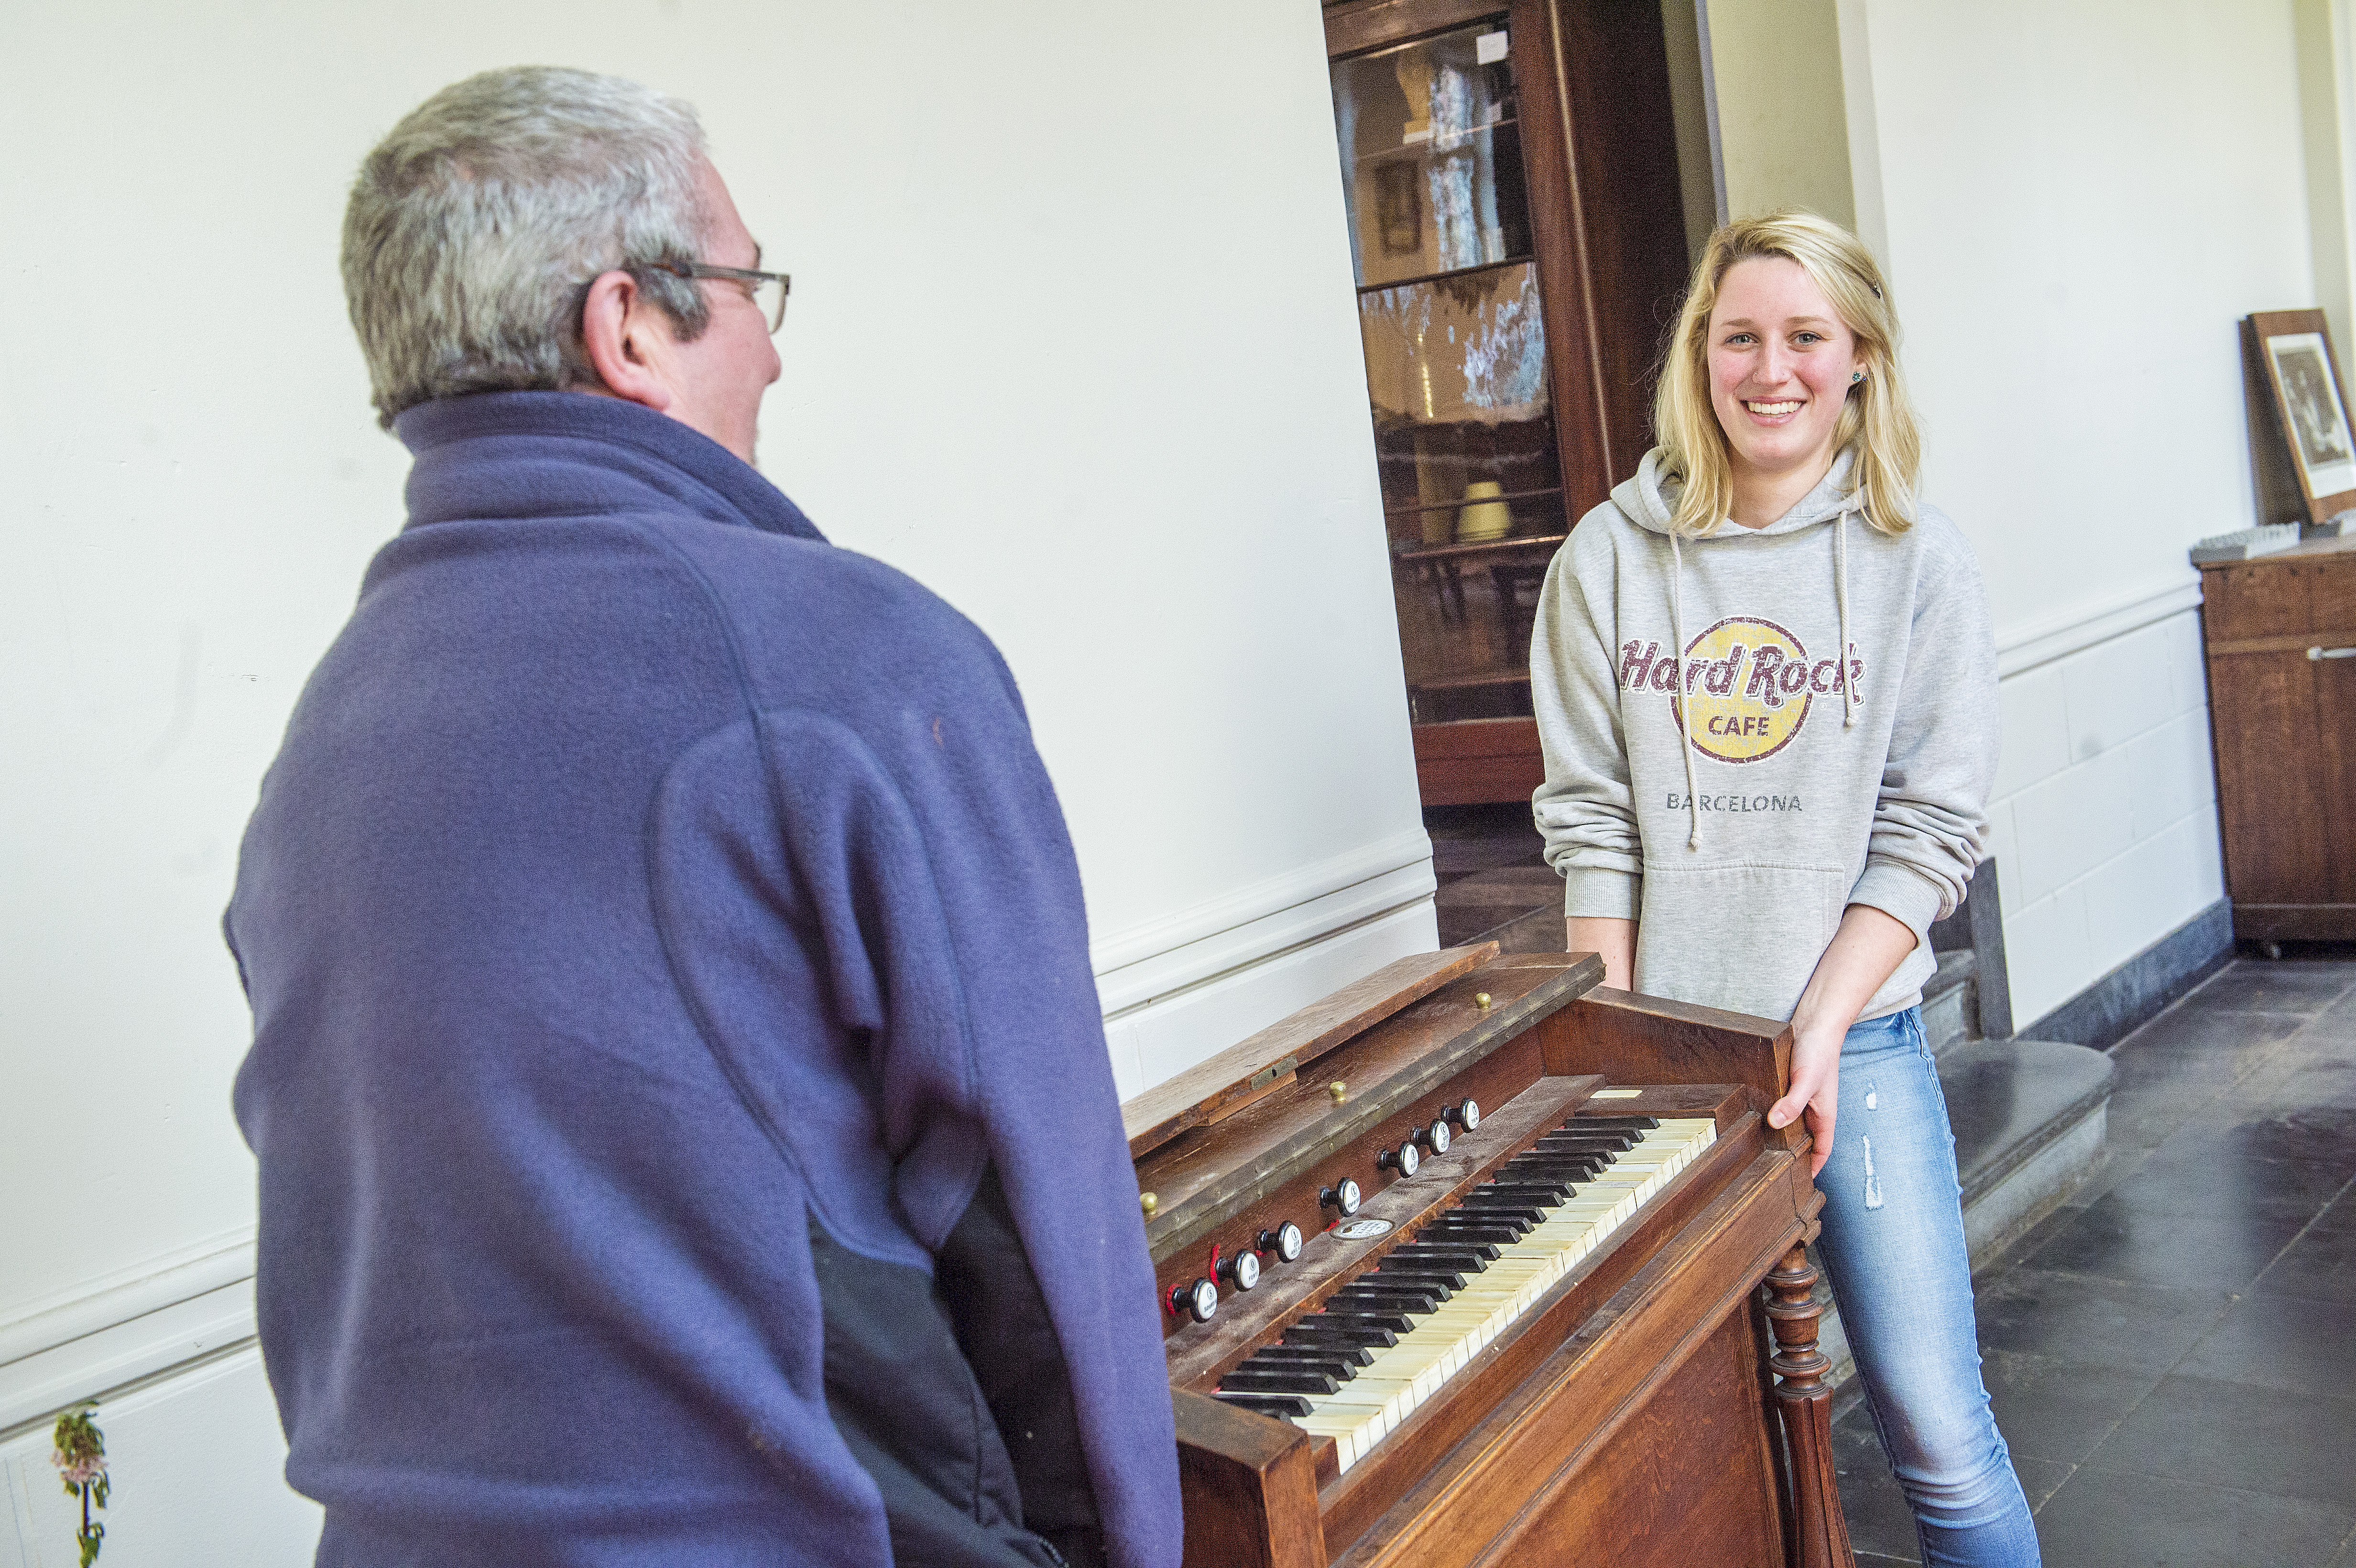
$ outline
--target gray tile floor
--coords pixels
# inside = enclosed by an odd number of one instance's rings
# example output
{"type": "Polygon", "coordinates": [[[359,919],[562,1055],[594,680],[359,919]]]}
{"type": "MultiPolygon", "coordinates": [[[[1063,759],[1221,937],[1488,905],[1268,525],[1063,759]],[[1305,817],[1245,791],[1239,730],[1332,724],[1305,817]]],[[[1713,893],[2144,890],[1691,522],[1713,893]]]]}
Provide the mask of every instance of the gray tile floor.
{"type": "MultiPolygon", "coordinates": [[[[2116,1047],[2108,1163],[2068,1203],[1980,1274],[1978,1294],[1985,1374],[2052,1568],[2129,1568],[2133,1565],[2356,1568],[2356,961],[2340,954],[2235,962],[2116,1047]]],[[[1543,866],[1525,807],[1460,807],[1430,813],[1442,944],[1495,938],[1510,952],[1563,947],[1559,884],[1543,866]]],[[[1852,1392],[1834,1428],[1844,1502],[1860,1565],[1918,1561],[1912,1521],[1881,1456],[1869,1413],[1852,1392]]]]}
{"type": "MultiPolygon", "coordinates": [[[[2053,1568],[2254,1564],[2356,1568],[2356,962],[2336,956],[2238,961],[2116,1047],[2108,1164],[2072,1200],[1980,1275],[1978,1288],[1984,1371],[2053,1568]]],[[[1912,1527],[1860,1402],[1840,1413],[1834,1431],[1844,1499],[1860,1563],[1917,1561],[1912,1527]]]]}

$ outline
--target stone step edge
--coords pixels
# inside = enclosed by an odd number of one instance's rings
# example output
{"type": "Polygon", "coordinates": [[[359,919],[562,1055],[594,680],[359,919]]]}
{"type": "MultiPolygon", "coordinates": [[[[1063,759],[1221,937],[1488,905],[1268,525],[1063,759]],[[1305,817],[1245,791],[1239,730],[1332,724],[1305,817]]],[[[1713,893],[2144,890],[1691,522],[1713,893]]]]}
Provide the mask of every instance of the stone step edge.
{"type": "Polygon", "coordinates": [[[2103,1113],[2110,1096],[2115,1071],[2107,1055],[2073,1042],[2040,1040],[2018,1038],[2004,1042],[1972,1042],[2002,1050],[2065,1046],[2101,1064],[2104,1070],[2091,1080],[2088,1086],[2024,1138],[2016,1143],[1963,1183],[1963,1205],[1967,1214],[2000,1184],[2054,1143],[2066,1136],[2091,1115],[2103,1113]]]}
{"type": "Polygon", "coordinates": [[[1965,949],[1937,954],[1938,968],[1922,987],[1922,1014],[1927,1043],[1936,1058],[1978,1036],[1975,955],[1965,949]]]}

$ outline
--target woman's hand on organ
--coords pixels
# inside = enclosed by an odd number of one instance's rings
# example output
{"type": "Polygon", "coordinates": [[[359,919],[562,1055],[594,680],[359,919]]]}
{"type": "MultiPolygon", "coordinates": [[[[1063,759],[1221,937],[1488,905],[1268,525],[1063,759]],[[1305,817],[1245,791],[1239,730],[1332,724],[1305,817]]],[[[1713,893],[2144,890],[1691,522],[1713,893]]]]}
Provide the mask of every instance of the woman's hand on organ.
{"type": "Polygon", "coordinates": [[[1811,1178],[1820,1171],[1832,1151],[1838,1101],[1839,1061],[1846,1027],[1819,1029],[1804,1035],[1795,1030],[1789,1092],[1770,1109],[1769,1125],[1781,1128],[1795,1119],[1803,1120],[1812,1140],[1811,1178]]]}
{"type": "Polygon", "coordinates": [[[1789,1090],[1768,1112],[1769,1125],[1780,1128],[1804,1117],[1813,1142],[1811,1176],[1821,1170],[1831,1152],[1837,1114],[1839,1056],[1846,1035],[1869,1000],[1917,944],[1913,931],[1903,923],[1872,905],[1852,904],[1846,908],[1839,927],[1814,971],[1791,1019],[1794,1039],[1789,1090]]]}

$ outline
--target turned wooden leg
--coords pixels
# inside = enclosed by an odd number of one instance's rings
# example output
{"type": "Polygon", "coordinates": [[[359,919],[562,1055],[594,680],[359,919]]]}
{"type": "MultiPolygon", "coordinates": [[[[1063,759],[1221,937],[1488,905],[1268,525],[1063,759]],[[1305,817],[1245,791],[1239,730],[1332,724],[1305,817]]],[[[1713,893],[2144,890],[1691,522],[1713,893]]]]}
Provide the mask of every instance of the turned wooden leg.
{"type": "Polygon", "coordinates": [[[1840,1503],[1831,1446],[1830,1388],[1822,1380],[1831,1362],[1816,1347],[1821,1310],[1811,1295],[1820,1275],[1807,1261],[1804,1245],[1794,1245],[1765,1280],[1767,1312],[1778,1349],[1770,1360],[1792,1468],[1795,1568],[1853,1568],[1854,1559],[1840,1503]]]}

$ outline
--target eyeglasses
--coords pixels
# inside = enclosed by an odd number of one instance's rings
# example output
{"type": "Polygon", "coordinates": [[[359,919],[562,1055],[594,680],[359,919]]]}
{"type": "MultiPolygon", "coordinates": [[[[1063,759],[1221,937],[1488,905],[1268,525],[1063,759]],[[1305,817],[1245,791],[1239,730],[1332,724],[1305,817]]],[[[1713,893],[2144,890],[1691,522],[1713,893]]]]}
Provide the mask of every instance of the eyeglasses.
{"type": "Polygon", "coordinates": [[[764,290],[774,284],[774,300],[765,307],[773,336],[781,326],[790,292],[790,277],[787,274],[698,262],[653,261],[648,266],[690,280],[710,279],[735,281],[748,285],[748,291],[756,305],[761,305],[764,290]]]}

